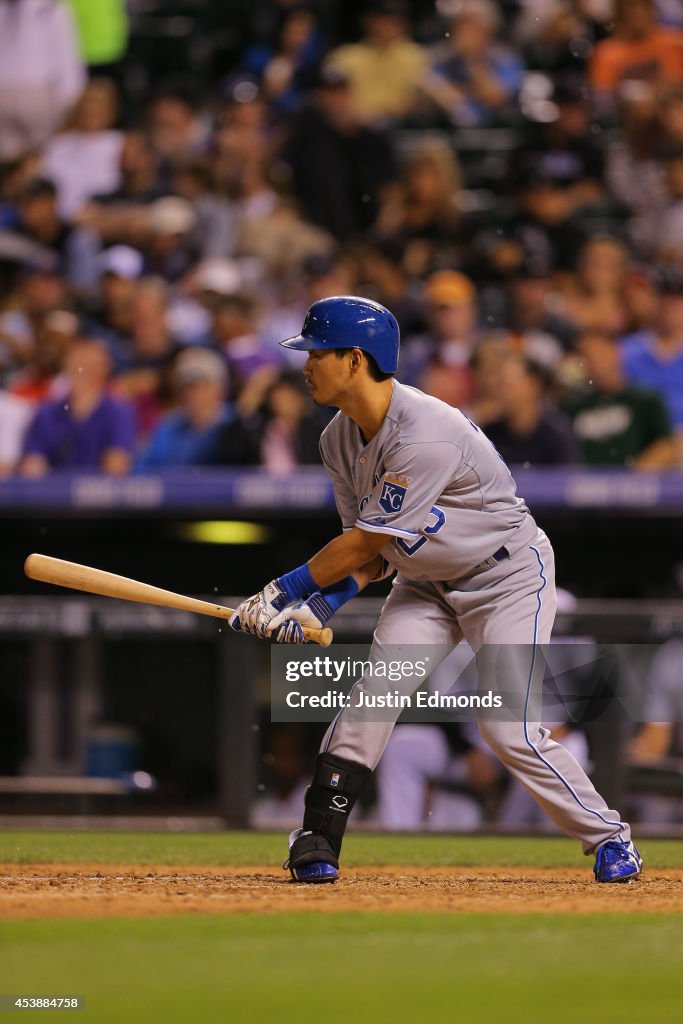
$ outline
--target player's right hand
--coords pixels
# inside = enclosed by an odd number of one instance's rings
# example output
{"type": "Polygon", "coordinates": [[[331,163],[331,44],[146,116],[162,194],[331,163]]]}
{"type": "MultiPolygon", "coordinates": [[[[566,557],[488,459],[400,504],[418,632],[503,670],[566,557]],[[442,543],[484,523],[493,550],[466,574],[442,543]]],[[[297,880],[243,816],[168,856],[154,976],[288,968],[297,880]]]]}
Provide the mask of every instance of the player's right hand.
{"type": "Polygon", "coordinates": [[[302,644],[307,642],[304,635],[304,627],[319,630],[331,619],[334,613],[322,593],[316,592],[303,601],[297,602],[288,606],[270,623],[269,630],[277,643],[294,644],[302,644]]]}
{"type": "Polygon", "coordinates": [[[265,639],[269,634],[269,623],[289,604],[289,599],[277,581],[273,580],[264,587],[262,591],[244,600],[237,608],[234,615],[229,619],[230,626],[237,631],[242,631],[265,639]]]}

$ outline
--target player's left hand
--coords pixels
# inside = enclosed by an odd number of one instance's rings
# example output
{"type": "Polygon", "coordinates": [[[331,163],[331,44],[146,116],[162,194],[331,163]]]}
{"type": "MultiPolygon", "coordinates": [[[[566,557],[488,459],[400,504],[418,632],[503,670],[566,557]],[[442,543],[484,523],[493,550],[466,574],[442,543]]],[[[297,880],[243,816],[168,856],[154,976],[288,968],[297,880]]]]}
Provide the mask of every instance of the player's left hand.
{"type": "Polygon", "coordinates": [[[287,607],[278,615],[270,621],[268,629],[271,636],[277,643],[300,644],[307,642],[304,637],[303,626],[319,630],[332,618],[333,610],[320,592],[316,592],[304,601],[297,602],[287,607]]]}
{"type": "Polygon", "coordinates": [[[289,599],[277,580],[273,580],[265,586],[262,591],[246,599],[237,608],[229,621],[230,626],[237,631],[242,631],[263,638],[267,637],[270,633],[270,624],[288,604],[289,599]]]}

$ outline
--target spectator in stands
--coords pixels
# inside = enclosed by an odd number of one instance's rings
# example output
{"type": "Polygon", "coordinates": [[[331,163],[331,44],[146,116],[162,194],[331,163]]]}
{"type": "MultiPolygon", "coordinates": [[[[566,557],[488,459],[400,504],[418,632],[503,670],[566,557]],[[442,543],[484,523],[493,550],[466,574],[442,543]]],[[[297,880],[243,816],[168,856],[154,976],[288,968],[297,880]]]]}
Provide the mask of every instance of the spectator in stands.
{"type": "Polygon", "coordinates": [[[171,282],[177,281],[185,275],[197,260],[198,254],[198,246],[195,232],[197,216],[192,204],[178,196],[167,196],[158,199],[149,205],[147,224],[149,234],[144,248],[146,272],[160,276],[171,282]]]}
{"type": "Polygon", "coordinates": [[[227,360],[234,391],[237,396],[255,374],[264,379],[270,377],[270,371],[264,376],[263,371],[269,371],[279,362],[279,354],[274,350],[266,347],[257,331],[257,304],[250,296],[243,292],[225,296],[218,304],[213,319],[212,341],[227,360]]]}
{"type": "Polygon", "coordinates": [[[69,387],[62,371],[67,351],[77,336],[79,326],[77,317],[70,311],[63,309],[53,309],[44,313],[35,323],[34,332],[31,336],[31,357],[20,371],[11,377],[9,387],[12,394],[35,405],[53,398],[63,397],[69,387]]]}
{"type": "Polygon", "coordinates": [[[175,161],[188,159],[204,150],[207,142],[208,126],[188,94],[181,89],[162,90],[150,101],[147,120],[152,143],[155,151],[166,165],[166,169],[170,168],[175,161]]]}
{"type": "Polygon", "coordinates": [[[132,369],[165,364],[175,347],[166,316],[169,293],[169,286],[161,278],[147,277],[141,280],[133,293],[130,324],[131,330],[131,344],[128,367],[132,369]]]}
{"type": "Polygon", "coordinates": [[[623,342],[624,367],[628,381],[634,385],[657,390],[664,400],[675,428],[679,433],[683,433],[683,274],[677,270],[665,275],[662,283],[659,318],[655,330],[643,332],[625,338],[623,342]]]}
{"type": "Polygon", "coordinates": [[[312,103],[301,111],[292,124],[285,154],[292,168],[294,190],[305,217],[328,231],[339,240],[348,239],[371,227],[376,218],[383,188],[395,177],[393,153],[388,134],[376,128],[363,125],[353,107],[350,80],[345,72],[333,64],[324,70],[312,103]],[[315,152],[315,161],[309,157],[315,152]]]}
{"type": "Polygon", "coordinates": [[[206,311],[215,312],[220,304],[222,298],[232,295],[242,290],[245,283],[243,269],[237,261],[224,258],[208,258],[197,264],[188,283],[188,291],[193,297],[206,311]]]}
{"type": "Polygon", "coordinates": [[[495,38],[502,26],[498,7],[490,0],[462,0],[457,6],[457,13],[451,23],[447,41],[436,48],[431,73],[426,77],[424,88],[455,124],[463,126],[486,125],[498,120],[508,113],[521,83],[524,68],[520,55],[495,38]]]}
{"type": "Polygon", "coordinates": [[[114,128],[118,114],[118,97],[113,83],[109,79],[101,78],[89,82],[64,130],[48,142],[43,151],[43,166],[46,176],[55,183],[58,191],[58,207],[60,215],[69,221],[76,215],[86,201],[97,194],[113,192],[119,185],[119,169],[123,134],[114,128]]]}
{"type": "Polygon", "coordinates": [[[241,265],[237,261],[221,258],[210,258],[197,263],[178,285],[168,290],[167,324],[180,345],[191,344],[211,345],[211,319],[223,298],[242,290],[245,282],[241,265]]]}
{"type": "Polygon", "coordinates": [[[590,81],[599,101],[614,101],[621,84],[628,80],[636,80],[647,83],[653,88],[666,83],[683,81],[683,33],[678,29],[660,27],[657,23],[657,13],[655,0],[616,0],[616,22],[613,36],[598,43],[595,49],[590,67],[590,81]]]}
{"type": "Polygon", "coordinates": [[[104,473],[118,475],[127,473],[131,465],[135,431],[134,412],[127,402],[109,397],[108,392],[112,366],[106,346],[98,340],[82,338],[72,343],[66,355],[64,367],[68,381],[68,391],[64,398],[44,402],[39,408],[27,434],[20,470],[24,476],[41,476],[53,469],[99,469],[104,473]]]}
{"type": "Polygon", "coordinates": [[[58,127],[82,91],[85,81],[84,71],[78,51],[78,44],[71,13],[63,3],[47,3],[43,0],[0,0],[0,162],[12,160],[43,144],[58,127]]]}
{"type": "Polygon", "coordinates": [[[231,197],[237,199],[243,187],[241,180],[241,163],[270,165],[276,140],[275,135],[275,123],[261,87],[253,76],[239,73],[230,76],[221,88],[213,138],[214,157],[212,161],[214,183],[219,186],[231,197]]]}
{"type": "Polygon", "coordinates": [[[192,204],[197,219],[196,232],[200,256],[209,259],[220,259],[232,254],[235,248],[239,223],[238,202],[231,201],[228,196],[218,191],[214,181],[213,167],[207,158],[195,158],[189,162],[178,164],[175,168],[171,183],[172,192],[192,204]]]}
{"type": "Polygon", "coordinates": [[[97,279],[95,263],[99,247],[96,238],[83,228],[74,228],[60,217],[57,206],[57,189],[49,179],[37,178],[26,183],[19,197],[17,232],[25,237],[49,250],[56,258],[57,268],[69,286],[75,289],[86,290],[94,285],[97,279]]]}
{"type": "Polygon", "coordinates": [[[280,374],[269,385],[262,403],[254,414],[242,416],[226,426],[222,439],[220,462],[231,465],[260,465],[272,473],[289,473],[299,465],[316,465],[320,464],[319,437],[328,420],[320,410],[313,408],[305,386],[303,375],[299,372],[288,371],[280,374]]]}
{"type": "Polygon", "coordinates": [[[506,463],[511,465],[536,466],[570,464],[577,461],[577,448],[569,419],[551,403],[549,398],[552,381],[550,374],[538,363],[522,355],[511,353],[505,359],[500,371],[501,417],[485,426],[486,433],[506,463]]]}
{"type": "Polygon", "coordinates": [[[429,59],[427,51],[409,38],[409,5],[401,0],[377,0],[366,6],[362,17],[363,36],[359,42],[344,45],[332,51],[327,60],[328,66],[341,71],[348,79],[351,89],[353,114],[364,124],[386,125],[403,119],[415,109],[419,96],[419,90],[429,59]]]}
{"type": "Polygon", "coordinates": [[[88,330],[107,343],[116,369],[125,366],[129,358],[129,344],[132,304],[138,282],[143,272],[143,257],[139,251],[124,245],[114,245],[100,254],[97,265],[100,275],[100,287],[93,301],[88,304],[86,324],[88,330]]]}
{"type": "Polygon", "coordinates": [[[589,330],[579,337],[577,347],[587,382],[585,390],[566,399],[562,406],[573,422],[574,432],[580,444],[583,462],[597,465],[623,465],[642,470],[659,470],[672,468],[677,463],[677,449],[669,416],[663,401],[657,392],[629,385],[623,371],[619,343],[612,335],[589,330]]]}
{"type": "Polygon", "coordinates": [[[593,113],[586,85],[581,75],[567,72],[555,79],[550,100],[556,111],[550,120],[540,122],[532,121],[527,125],[521,161],[527,171],[535,169],[539,174],[563,186],[573,213],[604,200],[604,152],[591,130],[593,113]]]}
{"type": "Polygon", "coordinates": [[[472,384],[469,364],[477,339],[477,323],[478,317],[476,292],[471,280],[459,272],[444,270],[432,274],[425,283],[424,298],[428,329],[426,334],[407,340],[398,374],[404,383],[418,387],[454,406],[466,405],[470,397],[472,384]]]}
{"type": "Polygon", "coordinates": [[[625,304],[625,276],[628,254],[624,245],[614,237],[598,236],[587,241],[581,249],[578,257],[575,277],[569,280],[564,292],[565,307],[564,314],[577,330],[593,330],[615,333],[623,332],[628,326],[628,311],[625,304]]]}
{"type": "Polygon", "coordinates": [[[232,407],[227,401],[229,377],[226,362],[220,354],[204,348],[191,348],[181,352],[176,360],[173,373],[179,407],[162,418],[155,430],[148,446],[137,459],[136,467],[143,471],[182,466],[215,464],[219,461],[221,440],[224,428],[234,415],[232,407]]]}
{"type": "Polygon", "coordinates": [[[75,219],[77,223],[94,231],[105,244],[116,242],[127,244],[136,247],[144,243],[147,227],[146,206],[164,195],[167,189],[160,177],[159,159],[145,133],[141,131],[130,131],[124,134],[119,157],[118,186],[112,191],[97,195],[83,205],[75,219]]]}
{"type": "Polygon", "coordinates": [[[37,334],[46,314],[55,309],[64,308],[67,304],[67,292],[64,281],[49,264],[47,266],[29,265],[19,271],[15,287],[10,293],[4,311],[0,313],[0,365],[4,371],[11,371],[23,367],[32,357],[37,334]]]}
{"type": "MultiPolygon", "coordinates": [[[[245,131],[238,130],[229,144],[222,147],[213,164],[215,188],[229,198],[229,204],[222,214],[224,222],[221,229],[214,228],[212,235],[204,239],[204,250],[247,259],[258,262],[262,269],[279,281],[279,275],[310,252],[330,247],[333,239],[313,225],[304,221],[289,198],[278,196],[269,179],[269,148],[260,139],[252,137],[252,128],[248,124],[245,131]]],[[[325,145],[321,139],[321,153],[325,145]]]]}
{"type": "Polygon", "coordinates": [[[5,391],[0,391],[0,479],[10,475],[15,471],[19,462],[23,449],[25,433],[33,417],[33,408],[31,404],[5,391]]]}
{"type": "Polygon", "coordinates": [[[147,134],[139,130],[132,130],[125,133],[119,157],[119,169],[118,186],[110,191],[106,191],[97,197],[100,202],[109,205],[120,204],[124,206],[146,204],[161,196],[163,188],[160,178],[160,173],[158,157],[147,134]]]}
{"type": "Polygon", "coordinates": [[[487,279],[493,279],[513,273],[527,259],[545,266],[552,272],[573,270],[580,250],[586,238],[586,231],[578,219],[570,191],[566,190],[562,176],[558,177],[553,168],[521,165],[512,173],[513,183],[512,208],[507,205],[499,206],[473,236],[473,257],[478,260],[477,269],[480,276],[487,279]]]}
{"type": "MultiPolygon", "coordinates": [[[[259,267],[264,279],[277,289],[282,289],[282,282],[300,267],[303,261],[310,256],[323,255],[332,251],[335,247],[334,239],[328,232],[306,221],[292,201],[284,198],[273,205],[272,209],[258,212],[255,208],[250,216],[243,219],[240,225],[236,255],[252,268],[259,267]]],[[[256,275],[252,273],[252,284],[256,275]]]]}
{"type": "Polygon", "coordinates": [[[548,267],[543,261],[526,258],[506,281],[507,289],[507,320],[510,330],[510,339],[518,350],[547,366],[557,366],[564,352],[572,347],[576,334],[575,328],[569,319],[558,311],[558,296],[548,267]]]}
{"type": "Polygon", "coordinates": [[[168,315],[168,287],[162,279],[146,278],[139,283],[132,298],[130,318],[130,343],[122,371],[117,374],[115,381],[115,393],[127,398],[135,408],[139,439],[147,439],[160,417],[169,397],[170,371],[178,346],[169,328],[168,315]]]}
{"type": "Polygon", "coordinates": [[[470,360],[470,370],[472,377],[471,399],[462,409],[474,423],[486,430],[489,423],[500,420],[503,411],[500,381],[500,371],[505,360],[513,349],[510,334],[504,331],[490,333],[479,338],[470,360]]]}
{"type": "Polygon", "coordinates": [[[297,108],[317,75],[323,51],[323,43],[315,12],[307,7],[295,5],[292,9],[283,11],[275,45],[256,44],[249,49],[243,58],[243,68],[261,79],[265,97],[279,114],[288,114],[297,108]]]}
{"type": "Polygon", "coordinates": [[[467,254],[460,202],[463,188],[461,168],[451,145],[445,140],[428,139],[416,143],[401,170],[400,177],[396,183],[384,190],[384,198],[377,222],[377,234],[384,239],[390,239],[405,249],[404,267],[412,277],[424,277],[433,266],[462,266],[467,254]]]}

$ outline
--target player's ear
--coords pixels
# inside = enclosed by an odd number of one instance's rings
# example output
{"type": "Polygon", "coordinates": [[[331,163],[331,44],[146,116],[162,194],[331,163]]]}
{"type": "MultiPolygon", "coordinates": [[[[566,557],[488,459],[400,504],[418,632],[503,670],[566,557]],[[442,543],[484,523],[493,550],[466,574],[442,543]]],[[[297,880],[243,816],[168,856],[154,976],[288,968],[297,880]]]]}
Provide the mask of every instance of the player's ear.
{"type": "Polygon", "coordinates": [[[350,353],[351,357],[350,367],[353,372],[357,372],[362,365],[364,357],[362,350],[358,348],[353,348],[350,353]]]}

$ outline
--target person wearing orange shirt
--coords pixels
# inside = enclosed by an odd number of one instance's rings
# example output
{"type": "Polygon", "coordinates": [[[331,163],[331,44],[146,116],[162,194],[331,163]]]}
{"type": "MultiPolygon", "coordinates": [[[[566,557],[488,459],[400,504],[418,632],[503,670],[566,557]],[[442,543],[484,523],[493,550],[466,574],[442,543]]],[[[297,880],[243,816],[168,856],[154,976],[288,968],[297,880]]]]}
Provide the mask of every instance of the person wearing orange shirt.
{"type": "Polygon", "coordinates": [[[677,29],[664,28],[656,23],[656,10],[654,0],[617,0],[614,36],[597,44],[590,68],[590,82],[597,94],[607,100],[613,98],[624,79],[637,80],[650,83],[654,86],[665,83],[683,81],[683,32],[677,29]]]}

